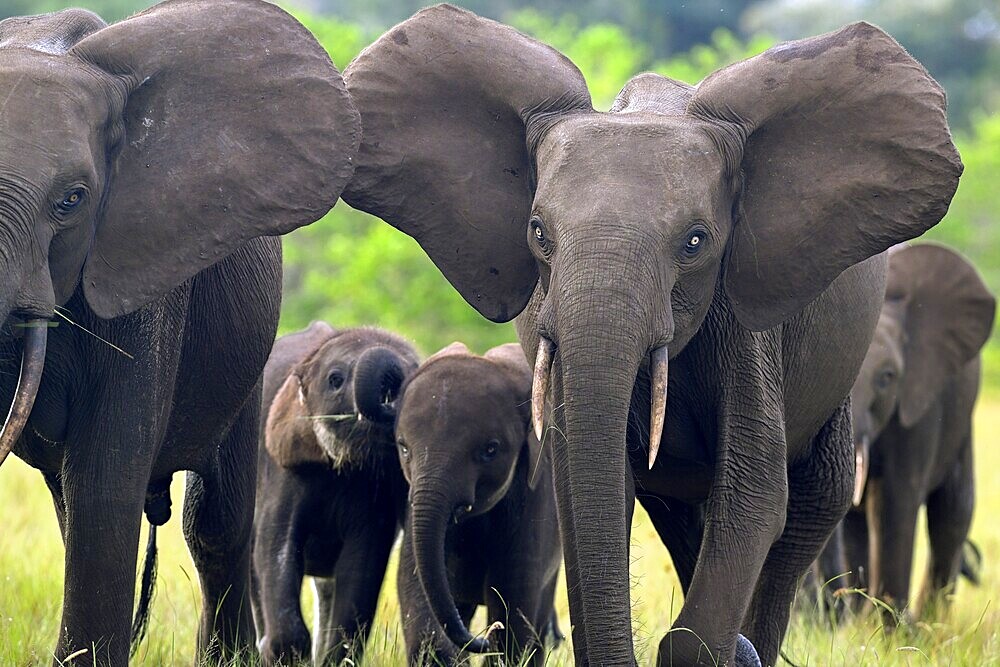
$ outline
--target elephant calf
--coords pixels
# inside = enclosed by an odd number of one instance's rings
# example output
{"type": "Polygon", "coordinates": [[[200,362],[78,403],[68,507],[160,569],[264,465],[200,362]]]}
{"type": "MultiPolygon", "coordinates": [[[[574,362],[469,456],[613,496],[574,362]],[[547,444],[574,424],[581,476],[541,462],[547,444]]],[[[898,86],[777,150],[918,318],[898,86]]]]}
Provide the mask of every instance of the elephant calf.
{"type": "Polygon", "coordinates": [[[524,652],[534,650],[533,664],[542,664],[541,645],[545,631],[559,637],[553,610],[554,592],[561,557],[551,465],[529,427],[532,374],[519,345],[511,344],[494,348],[481,357],[470,354],[465,346],[456,342],[430,358],[407,380],[398,403],[397,443],[404,474],[412,486],[397,585],[410,664],[421,664],[429,650],[432,664],[454,664],[462,647],[481,652],[489,646],[484,639],[475,639],[469,647],[467,625],[478,605],[486,604],[489,620],[502,622],[493,647],[516,660],[524,652]]]}
{"type": "Polygon", "coordinates": [[[861,586],[899,611],[907,608],[918,509],[926,504],[930,549],[930,565],[921,608],[952,588],[960,572],[975,579],[964,553],[974,505],[972,414],[980,383],[980,351],[991,331],[996,302],[971,264],[952,250],[935,244],[914,244],[891,251],[886,296],[874,338],[851,394],[857,471],[853,509],[828,545],[820,565],[825,580],[848,570],[859,575],[851,584],[861,586]]]}
{"type": "Polygon", "coordinates": [[[253,559],[254,611],[262,657],[266,664],[309,657],[310,638],[301,614],[300,596],[303,574],[312,575],[318,600],[314,657],[317,664],[339,664],[346,656],[358,657],[372,622],[389,555],[401,522],[406,489],[393,449],[394,400],[404,380],[419,364],[412,345],[388,332],[372,328],[335,330],[321,321],[304,330],[278,339],[265,368],[253,559]]]}

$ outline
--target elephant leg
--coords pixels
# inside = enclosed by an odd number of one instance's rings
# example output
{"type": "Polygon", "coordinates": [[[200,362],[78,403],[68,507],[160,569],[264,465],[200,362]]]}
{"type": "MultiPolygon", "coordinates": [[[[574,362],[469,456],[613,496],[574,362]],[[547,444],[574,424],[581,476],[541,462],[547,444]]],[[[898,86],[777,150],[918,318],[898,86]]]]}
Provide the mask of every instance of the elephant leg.
{"type": "Polygon", "coordinates": [[[886,475],[881,478],[868,480],[866,511],[868,517],[870,550],[869,567],[869,594],[883,600],[895,613],[885,612],[885,623],[890,627],[898,622],[898,613],[905,611],[908,604],[917,517],[921,502],[912,490],[901,488],[892,477],[886,475]]]}
{"type": "Polygon", "coordinates": [[[947,597],[953,590],[962,566],[963,552],[972,520],[974,501],[974,480],[971,442],[968,442],[960,458],[942,485],[929,496],[926,505],[928,530],[930,541],[930,555],[927,579],[922,590],[920,612],[933,614],[936,606],[947,602],[947,597]]]}
{"type": "Polygon", "coordinates": [[[746,635],[757,649],[762,663],[766,665],[777,664],[778,655],[787,626],[795,590],[803,574],[816,559],[849,506],[853,485],[853,452],[849,401],[845,401],[831,417],[814,439],[811,455],[789,469],[787,518],[783,532],[768,554],[759,578],[753,600],[743,627],[746,635]]]}
{"type": "Polygon", "coordinates": [[[869,544],[869,536],[867,519],[864,513],[860,511],[849,511],[842,523],[842,537],[846,564],[851,574],[850,585],[863,590],[868,587],[869,578],[868,574],[869,544]]]}
{"type": "Polygon", "coordinates": [[[701,546],[703,525],[698,508],[674,499],[648,494],[641,494],[637,497],[647,513],[654,528],[670,554],[685,596],[690,587],[701,546]]]}
{"type": "Polygon", "coordinates": [[[53,504],[62,540],[65,547],[66,533],[66,507],[62,484],[59,474],[45,473],[43,475],[53,501],[53,504]]]}
{"type": "Polygon", "coordinates": [[[301,547],[302,539],[295,535],[290,524],[288,532],[280,535],[280,545],[258,544],[255,557],[259,575],[257,579],[260,599],[260,638],[258,646],[262,661],[266,665],[291,662],[310,657],[310,636],[302,615],[300,599],[304,568],[303,555],[301,547]]]}
{"type": "Polygon", "coordinates": [[[338,665],[348,658],[355,663],[360,662],[368,635],[371,630],[376,613],[379,594],[395,536],[395,524],[384,530],[355,536],[344,544],[334,570],[333,582],[317,582],[317,593],[319,597],[319,616],[316,620],[317,634],[314,661],[316,665],[338,665]],[[328,588],[323,595],[319,595],[321,585],[328,588]],[[335,595],[330,589],[335,585],[335,595]]]}
{"type": "MultiPolygon", "coordinates": [[[[445,636],[427,601],[417,574],[416,565],[410,534],[406,532],[403,537],[400,553],[397,575],[397,588],[408,663],[411,667],[424,666],[447,667],[458,663],[459,652],[445,636]]],[[[464,622],[471,618],[470,607],[460,607],[464,622]]],[[[475,612],[475,605],[471,605],[471,611],[475,612]]]]}
{"type": "Polygon", "coordinates": [[[253,651],[254,627],[251,611],[250,582],[250,547],[254,507],[257,460],[257,440],[261,390],[259,381],[218,448],[218,464],[210,474],[188,473],[184,505],[184,534],[201,581],[202,605],[197,645],[199,654],[217,658],[239,656],[253,651]]]}

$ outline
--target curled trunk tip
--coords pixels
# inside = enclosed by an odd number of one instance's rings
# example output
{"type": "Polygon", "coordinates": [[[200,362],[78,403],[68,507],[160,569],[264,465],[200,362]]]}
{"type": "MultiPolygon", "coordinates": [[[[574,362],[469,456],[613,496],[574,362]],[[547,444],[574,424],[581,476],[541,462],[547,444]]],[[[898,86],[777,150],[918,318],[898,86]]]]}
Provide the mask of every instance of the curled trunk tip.
{"type": "Polygon", "coordinates": [[[37,319],[26,322],[23,326],[24,330],[22,360],[19,380],[11,406],[0,435],[0,466],[2,464],[20,436],[32,410],[39,386],[44,366],[49,320],[37,319]]]}

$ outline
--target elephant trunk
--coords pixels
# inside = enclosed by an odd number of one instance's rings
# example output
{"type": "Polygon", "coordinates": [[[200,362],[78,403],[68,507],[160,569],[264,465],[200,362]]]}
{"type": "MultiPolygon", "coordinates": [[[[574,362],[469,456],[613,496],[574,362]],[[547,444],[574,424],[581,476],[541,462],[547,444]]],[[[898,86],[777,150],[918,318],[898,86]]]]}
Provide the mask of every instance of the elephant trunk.
{"type": "MultiPolygon", "coordinates": [[[[418,577],[430,607],[448,637],[456,646],[471,652],[482,653],[490,650],[488,641],[472,636],[461,619],[449,586],[445,562],[445,537],[448,523],[452,516],[452,503],[449,495],[438,488],[432,488],[433,483],[421,482],[422,488],[415,488],[412,497],[410,524],[412,541],[418,577]]],[[[444,485],[443,479],[438,485],[444,485]]]]}
{"type": "Polygon", "coordinates": [[[354,376],[354,397],[359,414],[373,422],[381,424],[392,424],[396,416],[395,402],[405,377],[403,362],[397,353],[385,347],[374,347],[365,351],[358,360],[354,376]]]}
{"type": "Polygon", "coordinates": [[[33,319],[23,325],[24,330],[22,360],[19,379],[11,406],[0,435],[0,466],[2,464],[20,436],[32,410],[39,386],[44,366],[47,342],[48,320],[42,319],[33,319]]]}

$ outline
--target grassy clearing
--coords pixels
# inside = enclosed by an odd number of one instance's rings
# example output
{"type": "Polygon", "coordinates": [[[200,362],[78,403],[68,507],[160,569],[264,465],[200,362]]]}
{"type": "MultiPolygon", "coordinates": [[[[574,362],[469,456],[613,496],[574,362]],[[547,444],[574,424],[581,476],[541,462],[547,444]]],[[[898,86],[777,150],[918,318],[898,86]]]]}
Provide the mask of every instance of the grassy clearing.
{"type": "MultiPolygon", "coordinates": [[[[961,582],[951,614],[932,622],[919,621],[886,636],[875,614],[862,614],[832,632],[824,623],[794,615],[784,650],[797,665],[828,665],[858,667],[866,665],[1000,665],[1000,576],[992,558],[1000,549],[1000,452],[994,442],[1000,437],[1000,396],[983,401],[977,415],[977,484],[979,499],[972,535],[984,553],[983,586],[977,589],[961,582]]],[[[48,665],[59,623],[63,570],[62,547],[48,493],[39,474],[12,456],[0,471],[0,507],[5,508],[0,537],[0,665],[48,665]]],[[[199,601],[197,578],[181,535],[178,501],[173,519],[160,531],[160,574],[148,638],[140,649],[137,665],[191,665],[199,601]]],[[[641,664],[651,664],[660,635],[681,607],[681,593],[668,557],[640,509],[633,532],[632,570],[636,647],[641,664]]],[[[390,667],[403,664],[403,645],[395,596],[395,562],[382,595],[378,621],[369,644],[367,665],[390,667]]],[[[571,652],[565,644],[549,656],[548,665],[571,665],[571,652]]],[[[563,630],[570,628],[564,588],[557,593],[563,630]]],[[[925,546],[922,537],[914,577],[916,586],[922,583],[925,546]]],[[[311,621],[311,587],[305,586],[303,604],[311,621]]],[[[174,498],[180,500],[183,487],[182,475],[175,480],[174,498]]],[[[483,628],[485,621],[480,615],[473,627],[483,628]]],[[[87,664],[85,655],[73,664],[87,664]]]]}

